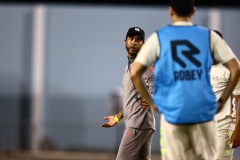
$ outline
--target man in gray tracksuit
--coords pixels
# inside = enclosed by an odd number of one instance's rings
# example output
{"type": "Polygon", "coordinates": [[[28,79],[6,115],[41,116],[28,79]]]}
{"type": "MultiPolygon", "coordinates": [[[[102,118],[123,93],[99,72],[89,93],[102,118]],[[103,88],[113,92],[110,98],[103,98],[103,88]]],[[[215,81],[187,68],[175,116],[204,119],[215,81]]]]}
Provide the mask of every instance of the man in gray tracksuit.
{"type": "MultiPolygon", "coordinates": [[[[137,92],[131,80],[130,74],[132,65],[135,58],[142,45],[144,44],[144,40],[145,32],[141,28],[137,27],[133,27],[128,30],[125,41],[126,49],[128,53],[128,64],[125,69],[122,82],[123,96],[123,108],[121,111],[114,115],[104,117],[105,120],[108,120],[108,122],[101,125],[106,128],[115,126],[123,117],[125,124],[126,127],[119,147],[117,156],[116,160],[151,160],[151,146],[152,142],[153,134],[155,130],[155,119],[153,111],[137,92]]],[[[142,77],[142,79],[150,94],[152,95],[154,91],[154,67],[152,64],[146,71],[142,77]]]]}

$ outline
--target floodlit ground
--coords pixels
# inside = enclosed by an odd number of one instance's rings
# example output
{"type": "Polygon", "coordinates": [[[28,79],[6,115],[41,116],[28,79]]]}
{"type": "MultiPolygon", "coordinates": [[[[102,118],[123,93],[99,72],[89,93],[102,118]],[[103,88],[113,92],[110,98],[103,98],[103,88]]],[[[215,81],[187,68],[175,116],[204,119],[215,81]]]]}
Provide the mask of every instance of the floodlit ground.
{"type": "MultiPolygon", "coordinates": [[[[40,151],[36,152],[22,151],[0,151],[0,160],[115,160],[116,154],[115,152],[99,152],[93,151],[95,152],[85,151],[76,151],[72,152],[62,151],[40,151]]],[[[240,160],[240,148],[237,148],[234,153],[234,157],[233,160],[240,160]]],[[[160,153],[153,153],[152,156],[152,160],[161,160],[160,153]]]]}
{"type": "MultiPolygon", "coordinates": [[[[73,152],[53,151],[44,151],[38,152],[18,151],[10,151],[12,152],[6,151],[1,151],[0,154],[0,160],[115,160],[116,154],[117,153],[105,152],[88,152],[90,151],[84,152],[73,152]]],[[[161,154],[156,153],[152,155],[152,160],[161,160],[160,155],[161,154]]]]}

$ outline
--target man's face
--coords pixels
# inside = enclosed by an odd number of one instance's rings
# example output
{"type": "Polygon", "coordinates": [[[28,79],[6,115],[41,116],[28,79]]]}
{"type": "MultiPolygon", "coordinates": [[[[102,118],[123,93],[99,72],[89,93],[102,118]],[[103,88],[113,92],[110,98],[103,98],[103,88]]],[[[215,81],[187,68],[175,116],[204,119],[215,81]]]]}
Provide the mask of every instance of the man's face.
{"type": "Polygon", "coordinates": [[[125,41],[126,45],[126,49],[128,53],[128,56],[136,56],[138,52],[143,44],[144,43],[142,39],[139,35],[133,35],[135,36],[127,37],[125,41]]]}

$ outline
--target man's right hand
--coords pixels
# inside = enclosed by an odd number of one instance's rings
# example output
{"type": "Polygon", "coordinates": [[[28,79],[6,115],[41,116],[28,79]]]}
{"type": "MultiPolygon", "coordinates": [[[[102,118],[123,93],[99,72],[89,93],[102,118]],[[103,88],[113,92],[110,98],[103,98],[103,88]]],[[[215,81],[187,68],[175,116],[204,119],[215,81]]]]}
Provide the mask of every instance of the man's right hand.
{"type": "Polygon", "coordinates": [[[155,104],[154,104],[151,106],[144,100],[141,99],[140,101],[139,99],[140,107],[145,109],[150,107],[156,112],[160,113],[160,112],[155,104]]]}
{"type": "Polygon", "coordinates": [[[138,100],[140,104],[140,108],[142,108],[146,109],[150,107],[148,103],[145,101],[141,99],[139,100],[138,100]]]}
{"type": "Polygon", "coordinates": [[[100,126],[106,128],[107,128],[115,126],[117,123],[115,120],[114,115],[110,115],[112,116],[105,116],[104,119],[109,121],[106,123],[104,123],[100,126]]]}

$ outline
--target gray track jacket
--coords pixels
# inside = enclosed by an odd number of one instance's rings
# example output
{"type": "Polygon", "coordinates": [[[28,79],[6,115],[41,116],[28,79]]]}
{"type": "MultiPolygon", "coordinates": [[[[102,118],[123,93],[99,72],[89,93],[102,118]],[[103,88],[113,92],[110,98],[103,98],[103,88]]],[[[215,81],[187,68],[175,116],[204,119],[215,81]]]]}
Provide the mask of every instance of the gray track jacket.
{"type": "MultiPolygon", "coordinates": [[[[140,105],[139,100],[141,97],[137,92],[131,80],[130,74],[131,70],[131,67],[134,60],[134,58],[130,58],[132,59],[128,59],[128,64],[125,68],[124,74],[122,82],[123,92],[123,106],[124,120],[126,128],[148,129],[156,129],[155,126],[155,119],[153,111],[151,108],[145,109],[139,107],[140,105]]],[[[144,73],[142,78],[150,94],[153,95],[154,89],[154,66],[150,66],[144,73]]]]}

